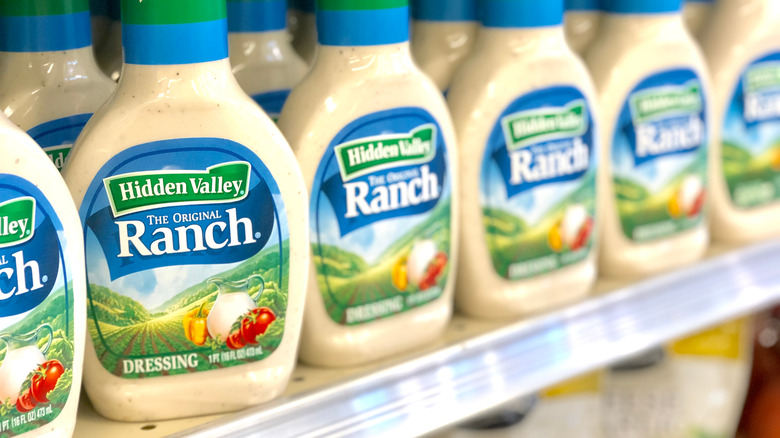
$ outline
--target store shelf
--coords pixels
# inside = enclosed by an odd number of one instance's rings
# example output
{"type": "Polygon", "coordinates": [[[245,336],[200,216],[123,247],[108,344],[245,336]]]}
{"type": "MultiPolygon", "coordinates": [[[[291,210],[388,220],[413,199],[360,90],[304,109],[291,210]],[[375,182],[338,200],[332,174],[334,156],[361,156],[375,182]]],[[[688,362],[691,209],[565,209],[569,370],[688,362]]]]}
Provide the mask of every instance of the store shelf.
{"type": "Polygon", "coordinates": [[[326,370],[299,365],[284,398],[270,404],[235,414],[146,424],[115,423],[98,417],[85,400],[77,425],[76,436],[149,437],[169,435],[204,437],[227,436],[320,437],[331,436],[410,437],[429,433],[570,377],[612,363],[663,343],[780,302],[780,241],[740,249],[714,247],[706,260],[693,266],[653,278],[631,282],[599,280],[594,298],[552,313],[515,323],[478,321],[456,316],[440,342],[425,349],[369,367],[346,370],[326,370]]]}

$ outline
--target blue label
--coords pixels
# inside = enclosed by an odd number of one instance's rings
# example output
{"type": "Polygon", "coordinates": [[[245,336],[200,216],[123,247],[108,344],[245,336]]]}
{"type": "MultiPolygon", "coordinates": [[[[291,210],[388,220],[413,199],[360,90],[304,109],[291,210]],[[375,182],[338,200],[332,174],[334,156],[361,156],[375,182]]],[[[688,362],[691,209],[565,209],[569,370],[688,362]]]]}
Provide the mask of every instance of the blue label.
{"type": "Polygon", "coordinates": [[[477,4],[476,0],[418,0],[411,2],[412,15],[415,20],[432,21],[477,21],[477,4]]]}
{"type": "Polygon", "coordinates": [[[277,91],[267,92],[254,95],[252,97],[271,118],[275,121],[277,121],[281,113],[283,107],[291,91],[292,90],[279,90],[277,91]]]}
{"type": "Polygon", "coordinates": [[[384,9],[344,10],[318,10],[316,19],[319,43],[323,45],[338,46],[362,46],[396,44],[408,41],[409,37],[409,8],[405,6],[396,8],[384,9]]]}
{"type": "Polygon", "coordinates": [[[81,263],[65,258],[68,243],[62,223],[50,203],[39,189],[29,181],[14,175],[0,174],[0,353],[0,422],[3,426],[4,435],[11,437],[24,435],[53,421],[62,411],[70,396],[74,356],[74,296],[71,280],[71,263],[81,263]],[[35,377],[47,370],[55,370],[46,376],[51,380],[52,387],[34,385],[35,377]]]}
{"type": "Polygon", "coordinates": [[[657,73],[643,80],[634,88],[626,99],[616,124],[611,152],[612,168],[618,211],[626,236],[637,241],[659,239],[696,226],[701,222],[705,196],[707,149],[707,106],[701,80],[696,72],[689,69],[676,69],[657,73]]]}
{"type": "Polygon", "coordinates": [[[229,32],[262,32],[282,30],[286,28],[286,19],[287,5],[285,0],[266,0],[250,1],[242,0],[240,1],[228,1],[227,6],[228,22],[229,32]]]}
{"type": "Polygon", "coordinates": [[[122,24],[122,34],[125,62],[129,64],[144,65],[177,65],[199,63],[221,60],[228,57],[227,28],[227,18],[213,21],[179,24],[154,25],[122,24]]]}
{"type": "Polygon", "coordinates": [[[509,279],[519,279],[547,273],[582,260],[590,253],[595,220],[596,170],[598,163],[595,127],[592,122],[590,105],[581,91],[570,86],[558,86],[532,92],[516,99],[501,113],[488,139],[483,160],[480,187],[487,243],[497,273],[509,279]]]}
{"type": "Polygon", "coordinates": [[[57,169],[61,171],[70,152],[76,140],[93,114],[81,114],[50,121],[39,125],[27,131],[27,132],[44,150],[55,165],[57,169]]]}
{"type": "Polygon", "coordinates": [[[740,75],[725,115],[722,136],[722,160],[724,176],[733,202],[738,208],[749,209],[775,202],[780,198],[780,53],[770,53],[759,58],[747,65],[740,75]]]}
{"type": "Polygon", "coordinates": [[[63,228],[48,202],[32,184],[20,178],[7,175],[0,175],[0,303],[0,318],[22,314],[35,308],[47,298],[56,285],[63,286],[58,280],[62,260],[62,248],[58,233],[62,233],[63,228]]]}
{"type": "Polygon", "coordinates": [[[102,364],[110,372],[125,378],[138,378],[212,370],[260,360],[271,354],[281,343],[287,300],[287,280],[289,273],[289,236],[286,213],[280,190],[269,169],[249,149],[233,141],[211,138],[162,140],[133,147],[110,159],[99,171],[87,191],[80,211],[86,240],[90,306],[90,329],[102,364]],[[157,341],[154,346],[135,336],[121,336],[117,333],[132,333],[144,326],[157,341]],[[263,324],[254,322],[264,314],[263,324]]]}
{"type": "Polygon", "coordinates": [[[91,28],[89,11],[73,14],[38,16],[12,16],[0,15],[0,51],[13,52],[45,52],[71,50],[91,46],[91,28]]]}
{"type": "Polygon", "coordinates": [[[345,126],[331,141],[320,162],[312,188],[311,211],[312,245],[324,300],[331,319],[340,324],[358,324],[398,313],[429,302],[441,296],[447,278],[450,240],[451,192],[446,145],[439,124],[431,114],[421,108],[399,108],[366,115],[345,126]]]}

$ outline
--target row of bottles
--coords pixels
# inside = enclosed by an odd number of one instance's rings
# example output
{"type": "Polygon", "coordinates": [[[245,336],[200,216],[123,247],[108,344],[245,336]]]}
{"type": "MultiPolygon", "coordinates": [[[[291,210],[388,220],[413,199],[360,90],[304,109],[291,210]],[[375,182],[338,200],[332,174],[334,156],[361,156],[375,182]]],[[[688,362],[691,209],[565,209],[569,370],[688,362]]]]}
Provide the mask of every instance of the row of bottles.
{"type": "MultiPolygon", "coordinates": [[[[318,0],[315,20],[310,3],[295,3],[287,16],[284,1],[184,0],[121,0],[121,33],[96,13],[97,57],[121,34],[124,63],[120,71],[101,61],[118,85],[99,70],[91,47],[88,0],[44,0],[0,5],[0,107],[11,122],[37,140],[43,151],[29,152],[31,141],[10,125],[1,130],[14,140],[0,147],[35,162],[24,170],[11,160],[2,162],[10,191],[0,201],[0,299],[9,300],[11,313],[0,313],[0,338],[27,340],[39,350],[13,373],[25,376],[0,395],[13,436],[52,422],[62,406],[73,406],[74,394],[49,409],[47,393],[32,391],[37,364],[59,333],[72,347],[58,365],[77,391],[81,355],[78,326],[87,312],[85,388],[99,413],[116,420],[141,421],[233,411],[280,396],[297,358],[312,365],[338,367],[358,365],[392,356],[438,339],[456,306],[464,314],[486,318],[515,318],[553,308],[587,295],[599,272],[621,276],[651,274],[699,260],[709,243],[709,223],[718,237],[746,242],[774,234],[774,148],[755,154],[774,133],[776,79],[773,58],[776,12],[767,0],[720,0],[701,36],[714,79],[698,46],[683,25],[680,0],[610,0],[582,15],[594,35],[583,61],[566,43],[563,0],[418,1],[390,0],[368,4],[339,0],[318,0]],[[727,126],[756,148],[720,147],[716,114],[723,105],[716,93],[739,81],[727,126]],[[81,226],[73,226],[72,205],[52,164],[59,166],[80,214],[81,226]],[[61,296],[69,312],[64,320],[45,305],[61,296]],[[54,272],[46,274],[32,259],[46,256],[54,272]],[[731,51],[710,51],[707,41],[717,41],[731,51]],[[52,226],[68,244],[53,245],[55,235],[46,231],[52,226]],[[73,245],[86,248],[86,258],[66,251],[73,245]],[[47,191],[18,192],[29,183],[47,191]],[[48,236],[46,249],[38,246],[35,236],[48,236]],[[60,262],[43,252],[60,248],[60,262]],[[718,178],[728,159],[729,179],[718,178]],[[753,60],[736,68],[735,56],[753,60]],[[86,290],[76,277],[87,271],[86,290]],[[46,292],[28,295],[28,284],[46,292]],[[287,22],[296,38],[287,42],[287,22]],[[319,45],[305,49],[316,33],[319,45]],[[737,33],[709,31],[714,25],[737,33]],[[749,40],[752,53],[738,51],[749,40]]],[[[14,342],[0,343],[3,367],[10,366],[14,342]]]]}

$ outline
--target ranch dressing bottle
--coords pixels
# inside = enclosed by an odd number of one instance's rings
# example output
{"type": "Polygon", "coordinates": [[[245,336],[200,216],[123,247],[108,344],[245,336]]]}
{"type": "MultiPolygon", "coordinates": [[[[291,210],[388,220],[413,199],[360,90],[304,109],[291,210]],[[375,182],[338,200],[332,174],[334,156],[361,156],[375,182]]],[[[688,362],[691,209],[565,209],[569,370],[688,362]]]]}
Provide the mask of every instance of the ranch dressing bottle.
{"type": "Polygon", "coordinates": [[[453,75],[471,51],[478,28],[476,0],[417,0],[411,2],[412,8],[413,25],[411,46],[414,59],[417,64],[437,85],[443,92],[448,89],[453,75]]]}
{"type": "Polygon", "coordinates": [[[34,1],[0,1],[0,103],[0,107],[7,117],[33,137],[60,170],[64,164],[76,139],[91,116],[109,97],[115,85],[101,73],[95,62],[91,45],[91,29],[88,0],[38,0],[34,1]]]}
{"type": "Polygon", "coordinates": [[[286,26],[287,9],[285,0],[228,0],[229,52],[234,75],[241,86],[265,111],[274,120],[278,119],[281,110],[293,86],[301,80],[308,70],[308,66],[292,48],[286,26]]]}
{"type": "Polygon", "coordinates": [[[708,243],[705,210],[708,147],[710,140],[708,79],[703,57],[682,22],[679,0],[604,0],[604,6],[607,13],[602,22],[602,30],[585,57],[600,93],[601,134],[605,150],[603,159],[606,190],[600,201],[603,218],[601,269],[608,274],[625,276],[649,274],[695,261],[703,255],[708,243]]]}
{"type": "Polygon", "coordinates": [[[599,153],[598,120],[594,113],[595,91],[585,65],[568,47],[563,35],[563,0],[485,0],[482,12],[483,22],[473,54],[455,78],[449,99],[460,148],[461,202],[461,221],[472,226],[461,228],[462,257],[458,267],[457,307],[466,314],[487,318],[502,318],[537,312],[577,299],[588,292],[596,277],[595,237],[596,197],[596,177],[599,153]]]}
{"type": "Polygon", "coordinates": [[[315,0],[289,0],[288,20],[289,26],[292,36],[292,44],[297,52],[308,64],[312,64],[316,53],[317,43],[317,39],[315,13],[315,0]]]}
{"type": "Polygon", "coordinates": [[[711,15],[713,6],[715,0],[685,0],[683,11],[683,16],[686,26],[695,37],[699,37],[701,34],[711,15]]]}
{"type": "Polygon", "coordinates": [[[297,155],[311,196],[310,212],[312,264],[301,353],[304,362],[327,366],[351,366],[383,358],[437,339],[450,318],[457,245],[457,196],[456,142],[451,122],[441,91],[412,63],[408,41],[408,0],[395,0],[357,7],[357,3],[338,0],[319,0],[318,18],[319,54],[311,72],[293,91],[278,123],[297,155]],[[410,335],[399,337],[399,329],[410,335]]]}
{"type": "Polygon", "coordinates": [[[84,351],[86,295],[83,241],[78,216],[65,185],[56,168],[39,146],[4,116],[0,115],[0,249],[0,428],[4,437],[69,437],[73,432],[80,392],[84,351]]]}
{"type": "Polygon", "coordinates": [[[780,235],[780,153],[780,35],[780,6],[774,0],[723,0],[716,4],[711,22],[702,37],[702,44],[712,71],[715,91],[713,99],[715,132],[712,167],[712,233],[718,239],[740,242],[755,241],[780,235]]]}
{"type": "Polygon", "coordinates": [[[565,24],[566,38],[569,45],[575,52],[581,55],[587,50],[598,32],[602,16],[601,9],[602,0],[565,0],[565,24]]]}
{"type": "Polygon", "coordinates": [[[240,409],[275,398],[283,391],[295,362],[309,262],[307,196],[294,156],[274,124],[240,88],[231,72],[228,57],[226,10],[225,0],[122,0],[125,65],[116,94],[94,118],[76,146],[64,176],[80,209],[87,249],[90,347],[86,357],[87,375],[85,388],[98,412],[115,420],[142,421],[209,414],[240,409]]]}

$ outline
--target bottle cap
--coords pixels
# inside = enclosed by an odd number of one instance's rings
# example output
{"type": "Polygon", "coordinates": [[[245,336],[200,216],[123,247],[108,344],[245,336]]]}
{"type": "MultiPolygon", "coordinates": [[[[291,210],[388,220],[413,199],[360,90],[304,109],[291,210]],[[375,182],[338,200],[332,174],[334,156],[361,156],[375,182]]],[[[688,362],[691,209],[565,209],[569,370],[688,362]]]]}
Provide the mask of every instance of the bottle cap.
{"type": "Polygon", "coordinates": [[[225,0],[122,0],[122,37],[126,63],[145,65],[174,65],[207,62],[224,59],[228,57],[226,6],[225,0]]]}
{"type": "Polygon", "coordinates": [[[395,44],[408,41],[409,35],[409,13],[408,0],[317,0],[317,23],[318,37],[320,44],[334,46],[365,46],[395,44]]]}
{"type": "Polygon", "coordinates": [[[483,0],[481,10],[482,20],[484,27],[511,28],[545,27],[562,25],[563,19],[563,0],[483,0]]]}
{"type": "Polygon", "coordinates": [[[91,31],[89,7],[89,0],[2,0],[0,4],[0,51],[13,52],[46,52],[71,50],[91,46],[91,31]]]}
{"type": "Polygon", "coordinates": [[[259,32],[278,31],[286,28],[286,21],[287,5],[285,0],[227,0],[227,11],[229,32],[259,32]]]}
{"type": "Polygon", "coordinates": [[[682,4],[682,0],[603,0],[603,6],[605,11],[609,13],[620,14],[661,14],[676,13],[680,12],[682,4]]]}
{"type": "Polygon", "coordinates": [[[477,21],[477,0],[411,0],[412,17],[416,20],[431,21],[457,22],[460,21],[477,21]]]}

